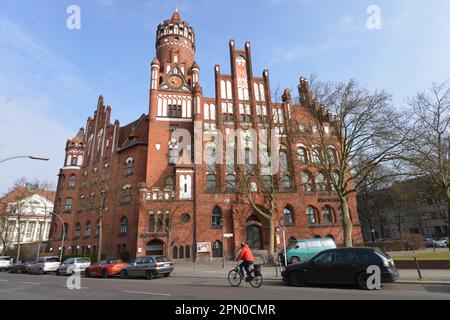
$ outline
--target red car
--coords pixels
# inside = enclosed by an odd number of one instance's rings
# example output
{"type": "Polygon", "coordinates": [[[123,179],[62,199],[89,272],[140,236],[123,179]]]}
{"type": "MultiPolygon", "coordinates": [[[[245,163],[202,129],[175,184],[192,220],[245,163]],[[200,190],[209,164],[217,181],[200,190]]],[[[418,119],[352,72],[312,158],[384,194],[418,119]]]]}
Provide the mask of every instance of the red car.
{"type": "Polygon", "coordinates": [[[98,277],[107,278],[112,276],[119,275],[124,267],[129,264],[120,260],[113,260],[107,259],[105,260],[101,260],[100,263],[94,264],[89,267],[85,270],[85,277],[98,277]]]}

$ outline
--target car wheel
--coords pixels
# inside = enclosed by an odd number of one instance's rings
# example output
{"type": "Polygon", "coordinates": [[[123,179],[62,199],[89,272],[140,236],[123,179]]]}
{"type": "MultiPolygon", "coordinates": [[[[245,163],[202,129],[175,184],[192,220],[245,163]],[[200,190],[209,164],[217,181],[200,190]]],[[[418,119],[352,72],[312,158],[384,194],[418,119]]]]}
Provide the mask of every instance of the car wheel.
{"type": "Polygon", "coordinates": [[[59,276],[61,275],[59,271],[60,270],[56,270],[56,275],[59,276]]]}
{"type": "Polygon", "coordinates": [[[90,276],[89,269],[86,269],[85,272],[85,277],[89,278],[90,276]]]}
{"type": "Polygon", "coordinates": [[[165,275],[164,273],[164,277],[170,277],[170,273],[166,273],[165,275]]]}
{"type": "Polygon", "coordinates": [[[301,287],[305,285],[305,280],[304,276],[301,272],[297,271],[292,272],[292,273],[290,277],[290,281],[293,286],[297,287],[301,287]]]}
{"type": "Polygon", "coordinates": [[[152,280],[153,278],[153,273],[150,271],[146,271],[145,276],[146,279],[148,280],[152,280]]]}
{"type": "Polygon", "coordinates": [[[368,275],[363,272],[361,272],[357,275],[356,280],[359,288],[364,290],[368,290],[367,283],[368,275]]]}
{"type": "Polygon", "coordinates": [[[108,278],[108,274],[106,270],[104,268],[102,271],[102,278],[107,279],[108,278]]]}
{"type": "Polygon", "coordinates": [[[29,276],[30,275],[32,274],[32,270],[30,268],[28,271],[29,276]]]}
{"type": "Polygon", "coordinates": [[[291,264],[294,264],[302,262],[301,261],[299,257],[293,257],[291,260],[291,264]]]}
{"type": "Polygon", "coordinates": [[[121,278],[124,279],[128,279],[128,274],[126,270],[122,270],[121,273],[121,278]]]}

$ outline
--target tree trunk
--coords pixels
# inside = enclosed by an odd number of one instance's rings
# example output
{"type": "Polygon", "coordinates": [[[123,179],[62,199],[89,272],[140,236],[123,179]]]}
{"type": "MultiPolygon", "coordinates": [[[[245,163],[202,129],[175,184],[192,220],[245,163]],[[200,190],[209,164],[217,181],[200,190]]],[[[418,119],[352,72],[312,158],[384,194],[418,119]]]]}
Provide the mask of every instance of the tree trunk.
{"type": "Polygon", "coordinates": [[[166,246],[166,257],[169,258],[170,256],[170,249],[171,237],[171,233],[166,231],[167,237],[166,236],[167,241],[166,246]]]}
{"type": "MultiPolygon", "coordinates": [[[[450,199],[447,199],[448,204],[447,215],[447,235],[450,235],[450,199]]],[[[450,243],[448,243],[448,248],[450,252],[450,243]]]]}
{"type": "Polygon", "coordinates": [[[98,247],[97,258],[97,262],[100,262],[101,260],[102,249],[103,231],[103,219],[102,216],[99,220],[99,238],[98,247]]]}
{"type": "Polygon", "coordinates": [[[275,242],[275,235],[274,220],[273,215],[272,215],[269,220],[269,243],[268,258],[268,262],[272,262],[274,260],[275,242]]]}
{"type": "Polygon", "coordinates": [[[346,197],[341,197],[342,205],[342,218],[344,234],[344,246],[347,247],[353,247],[352,234],[352,227],[353,227],[350,215],[348,203],[346,197]]]}
{"type": "Polygon", "coordinates": [[[21,245],[21,241],[20,237],[21,239],[20,225],[19,227],[17,239],[17,249],[16,258],[16,262],[19,261],[20,257],[21,245]]]}

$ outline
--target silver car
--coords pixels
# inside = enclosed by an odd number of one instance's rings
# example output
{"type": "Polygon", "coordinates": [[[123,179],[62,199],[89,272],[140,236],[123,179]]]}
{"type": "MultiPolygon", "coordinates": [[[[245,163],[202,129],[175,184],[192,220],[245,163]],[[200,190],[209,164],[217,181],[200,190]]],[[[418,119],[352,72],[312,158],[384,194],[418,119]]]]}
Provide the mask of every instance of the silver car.
{"type": "Polygon", "coordinates": [[[126,266],[124,268],[121,272],[122,279],[123,278],[143,277],[149,280],[153,279],[156,276],[162,275],[165,277],[169,277],[174,268],[172,261],[171,261],[165,257],[153,256],[145,256],[136,258],[133,262],[126,266]]]}
{"type": "Polygon", "coordinates": [[[77,257],[75,258],[70,258],[66,260],[61,264],[60,265],[56,271],[57,276],[58,275],[70,275],[74,273],[78,273],[85,272],[85,271],[89,266],[90,268],[91,263],[90,259],[86,257],[77,257]]]}
{"type": "Polygon", "coordinates": [[[0,256],[0,271],[8,271],[12,265],[13,259],[11,257],[7,256],[0,256]]]}
{"type": "Polygon", "coordinates": [[[31,264],[28,271],[29,274],[45,274],[49,272],[56,272],[60,264],[60,259],[57,257],[41,257],[37,259],[35,263],[31,264]]]}
{"type": "Polygon", "coordinates": [[[443,237],[435,241],[435,246],[438,247],[444,248],[448,246],[448,237],[443,237]]]}

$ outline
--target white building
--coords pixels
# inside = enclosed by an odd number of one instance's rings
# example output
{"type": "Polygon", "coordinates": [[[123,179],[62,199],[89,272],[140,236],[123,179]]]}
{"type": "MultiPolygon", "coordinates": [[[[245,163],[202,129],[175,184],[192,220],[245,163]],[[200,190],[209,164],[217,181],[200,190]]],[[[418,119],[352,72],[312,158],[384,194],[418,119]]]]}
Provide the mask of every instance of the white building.
{"type": "Polygon", "coordinates": [[[4,218],[0,222],[0,230],[3,234],[1,235],[4,240],[0,245],[0,252],[3,252],[3,242],[10,248],[17,246],[20,233],[20,243],[21,245],[40,242],[44,243],[48,241],[54,204],[53,202],[42,195],[37,193],[20,200],[6,203],[7,212],[4,218]]]}

